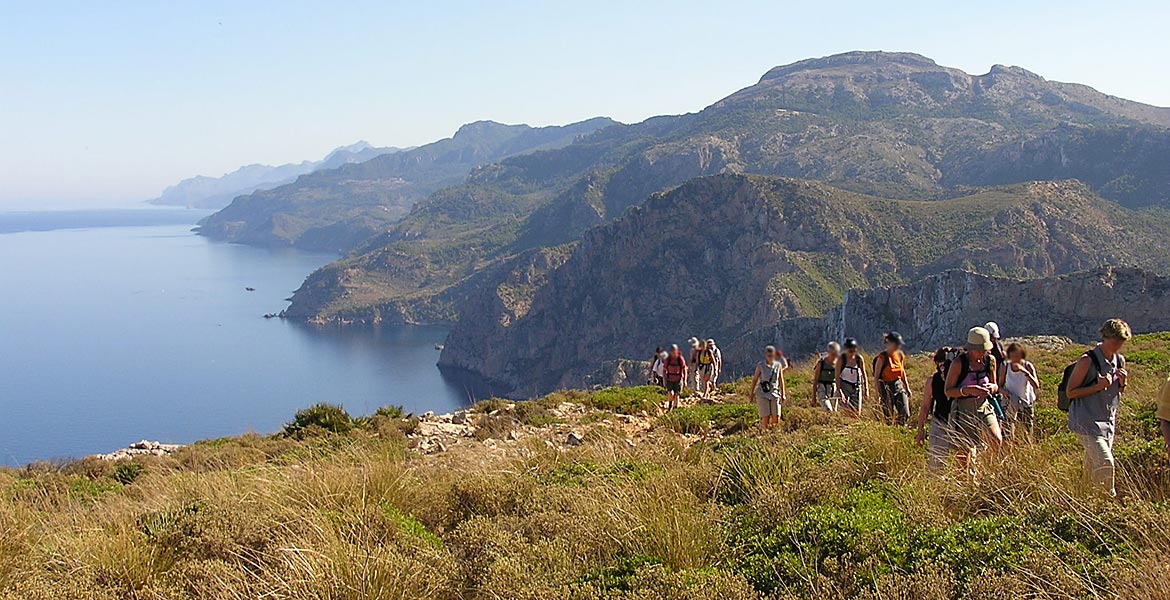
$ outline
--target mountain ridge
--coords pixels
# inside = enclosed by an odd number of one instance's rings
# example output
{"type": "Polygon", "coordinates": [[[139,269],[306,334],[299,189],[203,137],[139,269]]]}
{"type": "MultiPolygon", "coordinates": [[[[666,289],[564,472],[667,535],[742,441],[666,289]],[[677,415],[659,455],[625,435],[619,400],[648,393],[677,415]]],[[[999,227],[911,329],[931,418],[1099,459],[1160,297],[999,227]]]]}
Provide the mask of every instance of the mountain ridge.
{"type": "Polygon", "coordinates": [[[382,231],[405,215],[416,202],[444,187],[457,184],[465,178],[469,170],[481,164],[514,155],[569,144],[577,137],[614,123],[606,118],[599,117],[562,126],[535,127],[480,121],[464,126],[453,136],[403,152],[381,155],[368,161],[309,173],[286,185],[236,198],[233,203],[200,223],[199,234],[218,239],[264,246],[296,246],[307,249],[344,252],[382,231]]]}
{"type": "Polygon", "coordinates": [[[207,208],[218,209],[227,206],[235,197],[291,182],[301,175],[320,169],[334,168],[346,163],[368,160],[382,154],[397,152],[404,149],[395,147],[375,147],[363,140],[336,148],[321,159],[316,161],[309,160],[273,166],[259,163],[245,165],[217,177],[213,176],[197,175],[183,180],[164,189],[158,197],[151,199],[146,203],[163,206],[181,206],[189,208],[207,208]]]}

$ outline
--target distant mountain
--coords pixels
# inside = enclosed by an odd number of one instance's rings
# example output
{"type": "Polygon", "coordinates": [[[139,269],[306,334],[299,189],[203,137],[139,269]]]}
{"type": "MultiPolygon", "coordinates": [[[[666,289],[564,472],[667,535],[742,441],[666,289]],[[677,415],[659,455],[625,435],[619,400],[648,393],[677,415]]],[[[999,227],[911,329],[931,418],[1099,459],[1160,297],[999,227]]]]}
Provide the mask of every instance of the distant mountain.
{"type": "Polygon", "coordinates": [[[615,123],[607,118],[596,118],[564,126],[534,127],[482,121],[464,125],[452,137],[406,151],[382,155],[366,162],[346,164],[337,168],[316,170],[286,185],[237,198],[227,207],[201,223],[200,233],[213,238],[258,245],[292,245],[315,250],[345,251],[385,229],[408,212],[414,204],[441,188],[462,182],[473,168],[509,157],[537,151],[563,147],[583,136],[615,123]]]}
{"type": "Polygon", "coordinates": [[[288,313],[298,318],[363,322],[456,322],[463,308],[481,290],[491,290],[490,277],[506,277],[514,261],[535,249],[573,243],[590,228],[610,222],[651,195],[695,178],[720,173],[748,173],[819,180],[839,188],[891,199],[942,201],[975,193],[973,188],[1040,180],[1080,179],[1094,192],[1128,207],[1170,205],[1170,110],[1115,98],[1080,85],[1048,81],[1022,68],[995,66],[985,75],[971,75],[911,53],[854,52],[774,68],[752,85],[692,115],[656,117],[635,125],[613,125],[557,149],[526,153],[479,166],[464,180],[419,202],[404,219],[361,243],[351,255],[314,273],[295,296],[288,313]]]}
{"type": "MultiPolygon", "coordinates": [[[[1170,234],[1170,211],[1130,210],[1103,199],[1079,182],[1042,182],[984,189],[947,201],[894,200],[862,195],[808,180],[725,174],[694,179],[666,194],[658,194],[612,223],[589,230],[578,244],[558,250],[559,258],[542,264],[526,259],[494,285],[485,285],[465,303],[441,357],[440,365],[473,371],[522,396],[590,384],[606,359],[640,359],[657,345],[698,335],[716,337],[735,358],[728,365],[742,374],[759,349],[740,341],[761,330],[805,352],[841,335],[801,337],[775,333],[778,327],[800,331],[799,320],[833,313],[850,290],[910,282],[955,268],[1018,279],[1046,277],[1112,265],[1133,265],[1170,273],[1170,252],[1151,250],[1170,234]]],[[[890,313],[870,314],[871,323],[936,323],[921,310],[945,314],[960,308],[950,296],[888,304],[890,313]]],[[[1002,306],[995,313],[1014,323],[1039,310],[1019,296],[1020,307],[1002,306]]],[[[1094,297],[1068,295],[1064,313],[1084,312],[1094,297]]],[[[873,334],[858,317],[844,334],[862,337],[873,334]]],[[[1043,325],[1028,332],[1065,330],[1043,325]]],[[[921,332],[929,325],[920,325],[905,332],[921,332]]]]}
{"type": "Polygon", "coordinates": [[[344,164],[362,162],[380,155],[397,152],[402,149],[391,147],[374,147],[363,140],[353,144],[335,149],[322,160],[287,164],[276,166],[257,164],[248,165],[219,177],[197,176],[183,180],[165,189],[160,196],[147,202],[155,205],[180,206],[193,208],[218,209],[226,206],[237,196],[275,187],[295,180],[298,176],[318,170],[335,168],[344,164]]]}

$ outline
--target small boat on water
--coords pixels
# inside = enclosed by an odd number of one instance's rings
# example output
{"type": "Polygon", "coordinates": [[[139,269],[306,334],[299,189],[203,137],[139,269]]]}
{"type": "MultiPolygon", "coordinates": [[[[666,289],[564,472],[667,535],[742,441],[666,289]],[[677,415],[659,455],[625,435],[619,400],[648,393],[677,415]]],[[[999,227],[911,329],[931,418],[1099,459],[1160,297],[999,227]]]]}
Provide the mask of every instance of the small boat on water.
{"type": "Polygon", "coordinates": [[[271,319],[280,316],[276,313],[266,313],[265,315],[264,313],[264,318],[269,319],[271,319]]]}
{"type": "Polygon", "coordinates": [[[249,292],[253,292],[257,290],[253,287],[245,287],[245,290],[249,292]]]}
{"type": "Polygon", "coordinates": [[[443,351],[444,349],[444,345],[440,344],[436,344],[435,346],[435,350],[439,351],[443,351]]]}

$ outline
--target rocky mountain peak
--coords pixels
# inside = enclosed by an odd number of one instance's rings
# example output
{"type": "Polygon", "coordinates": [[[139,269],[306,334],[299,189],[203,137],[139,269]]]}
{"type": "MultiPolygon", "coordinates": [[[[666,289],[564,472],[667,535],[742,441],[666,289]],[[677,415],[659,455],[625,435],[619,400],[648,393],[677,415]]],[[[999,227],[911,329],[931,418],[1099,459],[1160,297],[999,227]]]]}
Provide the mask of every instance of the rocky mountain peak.
{"type": "Polygon", "coordinates": [[[1043,77],[1035,73],[1021,67],[1015,66],[1009,66],[997,64],[992,66],[986,76],[1012,76],[1026,79],[1030,79],[1040,81],[1046,81],[1043,77]]]}
{"type": "Polygon", "coordinates": [[[508,125],[489,120],[481,120],[462,125],[456,132],[453,137],[456,139],[483,135],[502,130],[514,127],[524,127],[515,125],[508,125]]]}
{"type": "Polygon", "coordinates": [[[877,66],[893,66],[921,68],[938,68],[937,63],[929,58],[915,53],[903,52],[868,51],[853,51],[819,58],[807,59],[774,68],[765,73],[760,83],[798,73],[858,66],[869,68],[877,66]]]}

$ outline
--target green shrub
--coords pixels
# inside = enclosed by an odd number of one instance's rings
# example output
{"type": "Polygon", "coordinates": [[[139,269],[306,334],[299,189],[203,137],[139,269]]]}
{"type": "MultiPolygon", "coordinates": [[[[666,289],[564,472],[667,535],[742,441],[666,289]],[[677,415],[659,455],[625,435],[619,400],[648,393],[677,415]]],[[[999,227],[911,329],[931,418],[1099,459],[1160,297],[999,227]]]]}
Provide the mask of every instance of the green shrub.
{"type": "Polygon", "coordinates": [[[704,433],[713,429],[726,430],[734,426],[748,426],[757,420],[757,411],[754,406],[743,404],[711,405],[700,404],[695,406],[679,408],[659,417],[658,424],[679,433],[695,434],[704,433]]]}
{"type": "Polygon", "coordinates": [[[382,417],[390,419],[402,419],[405,415],[405,410],[403,406],[397,405],[381,406],[375,411],[373,416],[378,417],[382,417]]]}
{"type": "Polygon", "coordinates": [[[134,462],[120,462],[114,469],[112,476],[114,480],[123,485],[128,485],[136,481],[143,472],[144,468],[142,464],[134,462]]]}
{"type": "Polygon", "coordinates": [[[655,386],[639,386],[637,387],[616,387],[603,389],[590,395],[586,402],[587,405],[593,408],[621,414],[637,414],[641,412],[654,412],[665,399],[665,389],[655,386]]]}
{"type": "Polygon", "coordinates": [[[424,524],[414,517],[403,512],[386,500],[382,500],[379,505],[383,513],[397,523],[403,532],[436,548],[442,548],[444,544],[441,538],[430,531],[424,524]]]}
{"type": "Polygon", "coordinates": [[[344,433],[350,431],[354,426],[353,420],[343,407],[326,403],[319,403],[297,412],[292,423],[286,425],[284,429],[285,435],[300,438],[314,430],[332,433],[344,433]]]}

